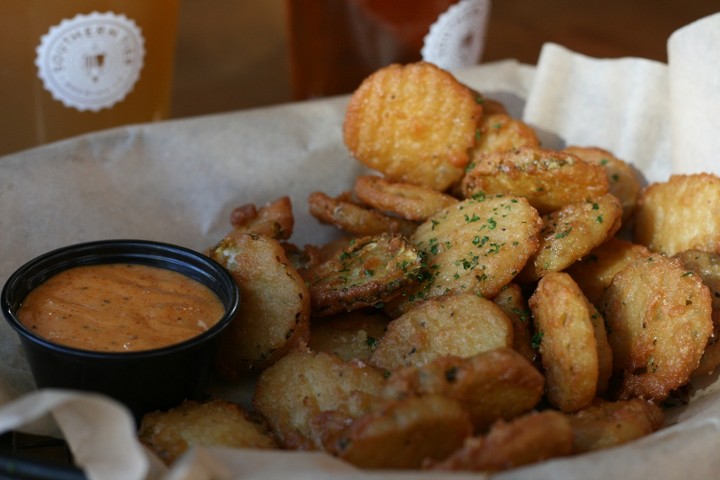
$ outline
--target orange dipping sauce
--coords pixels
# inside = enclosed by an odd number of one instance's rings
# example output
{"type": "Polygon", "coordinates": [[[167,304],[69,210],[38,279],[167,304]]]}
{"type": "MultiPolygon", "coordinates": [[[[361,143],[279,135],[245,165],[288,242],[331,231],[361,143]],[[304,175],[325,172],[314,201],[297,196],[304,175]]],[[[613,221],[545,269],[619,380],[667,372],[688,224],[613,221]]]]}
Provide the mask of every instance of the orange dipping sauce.
{"type": "Polygon", "coordinates": [[[203,333],[218,322],[224,314],[224,306],[215,293],[204,285],[178,272],[162,268],[143,265],[117,263],[75,267],[54,275],[29,293],[17,313],[21,323],[38,335],[52,342],[85,350],[111,352],[124,352],[154,349],[182,342],[203,333]]]}

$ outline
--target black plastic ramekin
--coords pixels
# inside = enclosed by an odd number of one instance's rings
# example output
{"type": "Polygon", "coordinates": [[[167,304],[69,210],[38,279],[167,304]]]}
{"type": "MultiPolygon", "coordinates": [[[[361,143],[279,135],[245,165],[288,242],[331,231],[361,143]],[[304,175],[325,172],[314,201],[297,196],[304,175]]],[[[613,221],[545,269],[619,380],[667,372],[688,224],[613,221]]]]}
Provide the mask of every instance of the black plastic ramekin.
{"type": "Polygon", "coordinates": [[[6,319],[18,334],[38,388],[57,388],[98,392],[112,397],[126,405],[138,420],[147,412],[174,407],[185,399],[197,399],[201,397],[210,377],[219,333],[233,320],[239,307],[240,295],[232,276],[218,263],[199,253],[180,246],[145,240],[107,240],[72,245],[46,253],[23,265],[10,276],[2,290],[0,306],[6,319]],[[157,349],[132,352],[96,352],[64,346],[42,338],[20,323],[16,314],[28,293],[51,276],[72,267],[109,263],[132,263],[164,268],[179,272],[207,286],[219,297],[226,310],[220,321],[205,332],[184,342],[157,349]]]}

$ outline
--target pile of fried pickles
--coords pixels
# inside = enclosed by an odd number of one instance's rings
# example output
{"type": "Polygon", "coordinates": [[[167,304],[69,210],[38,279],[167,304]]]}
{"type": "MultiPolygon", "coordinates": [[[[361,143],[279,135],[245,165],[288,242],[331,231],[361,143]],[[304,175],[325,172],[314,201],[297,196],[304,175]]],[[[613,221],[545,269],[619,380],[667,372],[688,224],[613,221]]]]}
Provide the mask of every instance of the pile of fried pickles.
{"type": "Polygon", "coordinates": [[[509,115],[506,107],[459,82],[452,74],[427,62],[387,66],[368,76],[350,98],[341,132],[350,157],[367,168],[346,192],[312,192],[306,206],[317,223],[337,228],[337,238],[322,245],[293,245],[293,206],[286,196],[264,205],[246,204],[233,210],[228,234],[206,252],[230,271],[242,291],[242,311],[220,340],[216,372],[228,381],[255,379],[251,407],[222,399],[188,400],[171,410],[149,413],[142,421],[138,438],[169,465],[194,445],[323,451],[360,468],[495,472],[550,459],[621,445],[662,428],[667,404],[687,399],[691,379],[712,373],[720,361],[720,178],[710,173],[672,176],[666,181],[646,185],[630,164],[598,146],[569,146],[560,150],[543,149],[533,127],[509,115]]]}

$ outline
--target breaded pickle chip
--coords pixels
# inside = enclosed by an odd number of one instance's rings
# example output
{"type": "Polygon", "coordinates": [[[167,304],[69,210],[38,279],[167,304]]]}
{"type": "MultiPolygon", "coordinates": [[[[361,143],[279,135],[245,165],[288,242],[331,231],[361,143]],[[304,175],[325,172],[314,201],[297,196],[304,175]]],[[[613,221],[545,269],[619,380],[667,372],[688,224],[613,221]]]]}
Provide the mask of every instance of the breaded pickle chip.
{"type": "Polygon", "coordinates": [[[623,444],[649,434],[659,429],[663,424],[665,415],[661,407],[651,402],[635,398],[634,399],[611,402],[598,399],[590,406],[568,416],[574,433],[573,453],[577,454],[611,447],[623,444]]]}
{"type": "Polygon", "coordinates": [[[346,194],[336,197],[332,197],[322,192],[313,192],[308,196],[309,213],[322,223],[332,225],[350,234],[359,236],[376,235],[384,233],[398,233],[409,235],[415,230],[417,224],[402,218],[394,217],[351,201],[350,196],[346,194]]]}
{"type": "Polygon", "coordinates": [[[519,279],[526,282],[536,280],[550,272],[562,271],[587,254],[593,249],[615,234],[621,226],[622,208],[618,199],[611,194],[606,195],[567,205],[554,212],[542,216],[543,228],[540,234],[540,242],[538,248],[520,275],[519,279]]]}
{"type": "Polygon", "coordinates": [[[258,413],[265,419],[270,429],[281,445],[286,448],[309,449],[321,449],[326,433],[323,422],[316,421],[325,413],[330,412],[346,419],[359,418],[370,410],[383,387],[385,379],[381,371],[360,362],[344,362],[336,356],[328,353],[297,350],[288,354],[263,372],[258,379],[253,398],[253,404],[258,413]]]}
{"type": "Polygon", "coordinates": [[[440,470],[465,470],[489,472],[501,471],[526,465],[556,457],[568,455],[572,452],[573,442],[573,431],[566,415],[553,410],[546,410],[541,412],[531,412],[509,422],[497,421],[486,435],[468,438],[460,449],[444,460],[436,463],[427,462],[425,467],[440,470]]]}
{"type": "Polygon", "coordinates": [[[390,370],[403,366],[422,365],[438,357],[449,355],[464,357],[475,355],[480,352],[502,347],[512,347],[513,329],[511,322],[498,306],[491,301],[469,293],[432,298],[418,305],[389,323],[386,333],[378,343],[369,361],[371,364],[390,370]]]}
{"type": "Polygon", "coordinates": [[[506,113],[487,113],[484,106],[484,114],[480,123],[478,133],[479,137],[476,146],[472,149],[471,162],[475,161],[480,156],[490,153],[512,150],[522,147],[539,147],[540,143],[535,130],[527,124],[520,120],[513,118],[506,113]]]}
{"type": "Polygon", "coordinates": [[[595,327],[591,316],[596,313],[594,308],[586,299],[577,285],[568,274],[554,272],[543,277],[529,300],[535,323],[536,329],[540,336],[540,354],[546,378],[548,402],[565,413],[579,410],[590,405],[596,395],[599,376],[599,363],[595,327]]]}
{"type": "Polygon", "coordinates": [[[373,208],[378,210],[392,213],[411,221],[424,221],[443,208],[456,204],[458,200],[452,196],[427,187],[399,182],[393,182],[377,176],[366,175],[357,177],[354,187],[355,194],[361,201],[373,208]]]}
{"type": "Polygon", "coordinates": [[[539,402],[544,392],[544,376],[530,363],[512,348],[498,348],[468,357],[444,356],[435,359],[422,366],[401,368],[393,371],[389,378],[383,396],[393,398],[434,394],[438,394],[452,398],[460,402],[469,413],[476,431],[483,431],[498,419],[509,420],[533,409],[539,402]]]}
{"type": "Polygon", "coordinates": [[[512,282],[503,287],[499,293],[492,299],[494,303],[498,305],[508,317],[511,321],[513,325],[513,348],[534,365],[537,360],[537,351],[532,347],[533,329],[531,313],[522,289],[517,283],[512,282]]]}
{"type": "Polygon", "coordinates": [[[461,183],[461,189],[464,196],[469,197],[479,192],[490,194],[508,194],[526,198],[541,213],[549,213],[567,205],[603,195],[608,192],[608,182],[605,171],[601,166],[585,162],[578,157],[566,152],[530,147],[522,147],[514,150],[491,153],[478,158],[468,169],[461,183]]]}
{"type": "Polygon", "coordinates": [[[410,239],[415,246],[424,253],[426,266],[421,282],[404,294],[403,300],[409,304],[425,299],[449,293],[469,292],[490,298],[494,296],[519,273],[538,246],[538,236],[542,223],[537,211],[523,198],[500,195],[476,195],[441,211],[419,226],[410,239]]]}
{"type": "Polygon", "coordinates": [[[685,250],[696,249],[720,253],[720,177],[712,174],[703,173],[691,175],[672,175],[668,181],[655,183],[647,187],[641,195],[635,219],[633,238],[635,242],[645,245],[652,251],[672,255],[685,250]]]}
{"type": "Polygon", "coordinates": [[[608,339],[613,351],[615,371],[622,377],[618,395],[620,399],[638,397],[659,402],[664,400],[671,391],[687,383],[691,373],[697,368],[713,328],[710,292],[699,276],[686,269],[681,261],[658,254],[639,259],[629,264],[615,276],[604,297],[601,307],[608,326],[608,339]]]}
{"type": "Polygon", "coordinates": [[[641,180],[638,174],[631,165],[615,156],[607,150],[596,147],[590,147],[570,146],[563,149],[563,151],[573,154],[590,163],[602,166],[605,169],[608,180],[609,192],[619,199],[622,205],[623,211],[622,220],[624,224],[628,223],[634,214],[637,207],[637,203],[642,189],[641,180]]]}
{"type": "Polygon", "coordinates": [[[308,347],[314,351],[322,351],[332,353],[347,361],[355,359],[366,361],[372,353],[379,339],[383,336],[389,320],[382,312],[377,310],[370,312],[363,310],[350,311],[319,319],[311,319],[311,335],[308,347]]]}
{"type": "Polygon", "coordinates": [[[611,237],[578,261],[570,266],[566,270],[574,279],[590,302],[597,306],[599,306],[605,291],[611,283],[614,276],[628,264],[636,259],[650,256],[651,252],[647,247],[616,237],[611,237]]]}
{"type": "Polygon", "coordinates": [[[253,418],[239,405],[225,400],[215,399],[207,402],[185,401],[169,411],[157,411],[146,414],[142,419],[138,434],[140,441],[168,465],[173,463],[192,446],[216,446],[240,448],[269,449],[276,449],[278,446],[263,423],[253,418]]]}
{"type": "Polygon", "coordinates": [[[343,128],[344,142],[353,156],[363,164],[386,175],[387,179],[426,186],[442,192],[460,179],[469,160],[468,151],[474,144],[477,124],[482,114],[482,108],[469,88],[461,84],[448,72],[430,63],[419,62],[406,65],[395,64],[382,68],[366,78],[352,95],[347,109],[343,128]]]}
{"type": "Polygon", "coordinates": [[[235,208],[232,213],[230,222],[235,230],[247,233],[261,234],[273,238],[280,240],[286,240],[290,238],[293,232],[294,224],[294,217],[292,211],[292,205],[289,197],[283,196],[274,201],[262,206],[259,208],[254,204],[248,204],[235,208]]]}
{"type": "Polygon", "coordinates": [[[354,421],[331,441],[326,444],[327,450],[342,459],[358,467],[374,469],[420,468],[424,461],[442,459],[461,446],[464,440],[473,430],[467,413],[457,401],[438,395],[428,395],[421,397],[408,397],[400,400],[387,402],[382,408],[367,414],[354,421]]]}
{"type": "Polygon", "coordinates": [[[216,362],[220,372],[229,377],[241,377],[255,370],[260,370],[271,364],[295,346],[306,341],[308,337],[311,306],[310,292],[303,278],[287,258],[285,250],[279,241],[262,235],[232,231],[210,251],[210,257],[228,269],[239,287],[242,305],[237,316],[221,335],[216,362]]]}
{"type": "Polygon", "coordinates": [[[312,300],[312,312],[314,316],[324,316],[375,305],[383,302],[398,294],[402,288],[414,282],[420,270],[421,260],[419,252],[403,237],[399,235],[382,234],[377,236],[362,237],[349,242],[346,247],[325,261],[301,272],[308,284],[312,300]]]}

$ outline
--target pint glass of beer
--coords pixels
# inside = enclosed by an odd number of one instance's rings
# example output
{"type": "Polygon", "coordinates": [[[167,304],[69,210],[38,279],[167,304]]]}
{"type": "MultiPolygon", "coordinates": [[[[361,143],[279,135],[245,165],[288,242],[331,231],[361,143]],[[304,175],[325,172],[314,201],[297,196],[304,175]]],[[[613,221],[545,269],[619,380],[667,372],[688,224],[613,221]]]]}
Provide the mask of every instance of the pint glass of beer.
{"type": "Polygon", "coordinates": [[[304,99],[352,92],[366,76],[379,68],[392,63],[406,63],[425,60],[447,69],[461,68],[479,63],[484,45],[485,34],[490,8],[490,0],[286,0],[286,8],[293,95],[295,99],[304,99]]]}
{"type": "Polygon", "coordinates": [[[3,0],[0,9],[0,145],[0,155],[91,131],[132,123],[146,122],[166,118],[169,113],[179,0],[3,0]]]}

